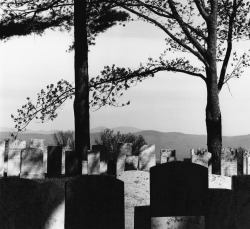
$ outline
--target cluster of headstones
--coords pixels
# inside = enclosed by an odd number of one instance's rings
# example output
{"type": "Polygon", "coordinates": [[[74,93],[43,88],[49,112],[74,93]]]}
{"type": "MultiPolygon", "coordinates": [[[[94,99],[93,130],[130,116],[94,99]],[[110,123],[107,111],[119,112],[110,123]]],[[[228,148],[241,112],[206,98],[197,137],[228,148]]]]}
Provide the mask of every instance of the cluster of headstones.
{"type": "MultiPolygon", "coordinates": [[[[0,141],[0,177],[4,176],[4,174],[8,176],[19,176],[22,178],[42,178],[47,177],[74,176],[77,172],[77,165],[75,152],[68,147],[52,146],[45,147],[45,139],[31,139],[30,145],[28,147],[26,141],[14,140],[16,141],[0,141]]],[[[106,174],[115,176],[124,171],[131,170],[149,171],[151,167],[156,165],[155,145],[144,145],[139,150],[139,156],[132,155],[132,143],[119,143],[118,148],[117,157],[113,160],[108,161],[106,153],[101,146],[93,145],[92,150],[88,151],[87,160],[82,160],[82,175],[89,175],[106,174]]],[[[169,162],[176,160],[174,150],[161,150],[161,163],[169,162]]]]}

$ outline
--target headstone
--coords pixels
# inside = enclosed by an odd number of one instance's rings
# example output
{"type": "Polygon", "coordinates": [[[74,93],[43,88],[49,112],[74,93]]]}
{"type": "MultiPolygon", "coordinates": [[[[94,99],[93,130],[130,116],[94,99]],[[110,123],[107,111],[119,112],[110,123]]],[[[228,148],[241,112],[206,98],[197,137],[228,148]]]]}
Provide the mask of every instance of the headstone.
{"type": "Polygon", "coordinates": [[[221,154],[221,175],[229,176],[232,177],[233,175],[237,175],[237,150],[232,148],[223,148],[221,154]]]}
{"type": "Polygon", "coordinates": [[[213,174],[209,174],[209,189],[227,189],[231,190],[232,188],[232,178],[227,176],[213,174]]]}
{"type": "Polygon", "coordinates": [[[192,163],[192,162],[191,158],[185,158],[184,157],[183,162],[188,163],[192,163]]]}
{"type": "Polygon", "coordinates": [[[100,145],[92,145],[92,150],[97,151],[101,152],[100,153],[100,174],[102,175],[106,175],[107,173],[107,169],[108,167],[107,163],[108,159],[107,153],[104,146],[100,145]]]}
{"type": "Polygon", "coordinates": [[[250,151],[245,151],[243,157],[243,175],[250,175],[250,151]]]}
{"type": "Polygon", "coordinates": [[[34,148],[42,150],[44,150],[45,146],[45,140],[43,139],[31,139],[30,146],[30,148],[34,148]]]}
{"type": "Polygon", "coordinates": [[[100,174],[100,151],[95,150],[91,150],[90,152],[89,150],[88,157],[88,175],[100,174]]]}
{"type": "Polygon", "coordinates": [[[150,210],[150,206],[135,206],[134,213],[134,229],[151,229],[151,223],[150,210]]]}
{"type": "Polygon", "coordinates": [[[244,165],[243,166],[244,156],[244,151],[246,151],[242,148],[241,147],[237,148],[237,175],[243,175],[244,165]]]}
{"type": "Polygon", "coordinates": [[[116,162],[113,160],[109,160],[107,165],[108,165],[107,171],[107,175],[111,176],[116,177],[116,162]]]}
{"type": "Polygon", "coordinates": [[[151,229],[163,229],[167,228],[182,229],[205,229],[205,220],[204,216],[172,216],[170,217],[151,217],[151,229]]]}
{"type": "Polygon", "coordinates": [[[233,176],[232,179],[233,183],[233,187],[235,198],[234,206],[235,214],[234,219],[235,217],[235,229],[249,229],[250,221],[249,213],[250,211],[250,176],[233,176]]]}
{"type": "Polygon", "coordinates": [[[125,171],[132,170],[137,170],[138,168],[138,156],[126,156],[125,163],[125,171]]]}
{"type": "Polygon", "coordinates": [[[62,160],[62,147],[60,146],[48,146],[47,149],[48,153],[47,166],[47,176],[50,177],[59,177],[61,176],[62,160]]]}
{"type": "Polygon", "coordinates": [[[116,229],[124,229],[124,186],[123,182],[112,177],[106,176],[93,175],[91,176],[81,176],[73,179],[67,182],[65,188],[66,188],[65,217],[65,229],[73,229],[86,228],[101,229],[105,228],[116,229]]]}
{"type": "Polygon", "coordinates": [[[1,192],[0,199],[0,228],[9,228],[32,229],[36,228],[51,229],[64,228],[64,186],[61,188],[55,183],[51,181],[47,183],[44,179],[40,179],[41,183],[31,180],[11,177],[13,178],[2,178],[0,181],[0,188],[1,192]]]}
{"type": "Polygon", "coordinates": [[[121,173],[125,171],[125,164],[126,156],[131,155],[132,155],[132,144],[130,143],[118,143],[118,151],[117,155],[116,170],[116,171],[117,176],[120,172],[121,173]]]}
{"type": "Polygon", "coordinates": [[[9,143],[8,161],[8,166],[7,175],[10,176],[18,176],[20,175],[21,163],[21,152],[25,147],[26,149],[26,141],[15,140],[15,141],[9,143]]]}
{"type": "Polygon", "coordinates": [[[212,173],[212,167],[211,160],[212,154],[208,152],[207,153],[207,149],[203,149],[199,148],[197,149],[191,149],[191,159],[192,163],[195,163],[203,166],[207,168],[209,168],[209,173],[212,173]]]}
{"type": "Polygon", "coordinates": [[[88,161],[82,161],[82,175],[88,175],[88,161]]]}
{"type": "Polygon", "coordinates": [[[234,222],[233,203],[233,193],[231,190],[219,189],[209,189],[207,198],[206,211],[206,229],[234,229],[234,222]]]}
{"type": "Polygon", "coordinates": [[[70,176],[68,177],[75,176],[78,174],[78,161],[77,156],[75,151],[65,151],[65,176],[70,176]]]}
{"type": "Polygon", "coordinates": [[[179,161],[163,164],[150,168],[150,199],[151,217],[158,217],[181,216],[204,216],[204,209],[205,205],[206,193],[208,189],[208,169],[202,166],[192,163],[186,163],[179,161]]]}
{"type": "Polygon", "coordinates": [[[174,161],[174,159],[176,155],[176,151],[173,149],[161,149],[160,154],[161,159],[160,163],[163,164],[161,163],[166,163],[172,161],[174,161]]]}
{"type": "Polygon", "coordinates": [[[141,206],[148,205],[150,204],[150,200],[149,179],[149,174],[148,172],[131,170],[132,171],[125,171],[124,173],[120,173],[118,177],[116,177],[124,182],[125,196],[125,228],[133,228],[134,222],[134,210],[135,206],[141,206]]]}
{"type": "Polygon", "coordinates": [[[149,172],[150,168],[156,165],[155,147],[155,145],[145,145],[141,147],[139,151],[139,170],[144,171],[145,171],[149,172]]]}
{"type": "Polygon", "coordinates": [[[43,150],[38,148],[28,148],[21,151],[21,170],[20,177],[25,178],[32,179],[39,178],[41,179],[45,177],[43,165],[43,150]]]}
{"type": "Polygon", "coordinates": [[[6,141],[2,140],[0,142],[0,177],[3,177],[4,176],[4,172],[5,158],[5,142],[6,141]]]}

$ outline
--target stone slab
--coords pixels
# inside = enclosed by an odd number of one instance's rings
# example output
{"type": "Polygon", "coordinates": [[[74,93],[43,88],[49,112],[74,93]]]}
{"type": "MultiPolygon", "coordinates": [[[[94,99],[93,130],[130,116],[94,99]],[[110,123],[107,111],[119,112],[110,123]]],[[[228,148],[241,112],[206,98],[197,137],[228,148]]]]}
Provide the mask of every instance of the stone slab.
{"type": "Polygon", "coordinates": [[[109,160],[108,162],[107,175],[116,177],[116,162],[113,160],[109,160]]]}
{"type": "Polygon", "coordinates": [[[21,162],[21,151],[26,148],[26,141],[15,140],[15,141],[9,143],[8,161],[7,176],[20,176],[21,162]]]}
{"type": "Polygon", "coordinates": [[[124,183],[121,181],[109,176],[91,175],[93,176],[82,176],[74,178],[66,183],[65,214],[65,229],[74,229],[85,228],[102,229],[106,228],[115,229],[124,229],[124,183]]]}
{"type": "Polygon", "coordinates": [[[132,170],[137,170],[138,168],[138,163],[139,159],[138,156],[126,156],[125,163],[125,171],[132,170]]]}
{"type": "Polygon", "coordinates": [[[88,175],[88,161],[82,161],[82,175],[88,175]]]}
{"type": "Polygon", "coordinates": [[[211,167],[211,160],[212,154],[208,152],[207,153],[207,149],[197,148],[199,149],[191,149],[191,159],[192,163],[195,163],[203,166],[207,168],[209,168],[210,165],[211,167]]]}
{"type": "Polygon", "coordinates": [[[187,163],[179,161],[175,161],[177,162],[166,163],[150,168],[150,197],[151,217],[181,216],[193,216],[197,215],[200,216],[204,215],[205,211],[206,193],[208,189],[208,169],[200,165],[192,163],[187,163]]]}
{"type": "Polygon", "coordinates": [[[213,174],[209,174],[209,189],[226,189],[231,190],[232,188],[232,178],[227,176],[213,174]]]}
{"type": "Polygon", "coordinates": [[[59,229],[64,228],[64,185],[58,186],[56,182],[52,181],[46,182],[48,181],[44,179],[40,179],[38,183],[36,181],[12,177],[14,178],[4,178],[0,179],[0,188],[1,192],[0,199],[0,228],[4,228],[37,229],[59,229]]]}
{"type": "Polygon", "coordinates": [[[149,179],[149,174],[148,172],[131,170],[132,171],[126,171],[118,175],[118,179],[124,182],[125,196],[125,227],[128,228],[133,228],[134,222],[134,210],[135,206],[141,206],[148,205],[150,204],[150,200],[149,179]]]}
{"type": "Polygon", "coordinates": [[[98,150],[99,151],[95,150],[93,150],[88,153],[88,175],[91,175],[100,174],[100,151],[98,150]]]}
{"type": "Polygon", "coordinates": [[[60,146],[48,146],[47,149],[48,154],[47,161],[47,177],[59,177],[61,176],[62,164],[62,147],[60,146]]]}
{"type": "Polygon", "coordinates": [[[221,175],[232,177],[232,176],[237,175],[237,150],[229,147],[227,148],[223,148],[221,154],[221,175]]]}
{"type": "Polygon", "coordinates": [[[108,165],[106,161],[100,161],[100,174],[103,175],[107,175],[107,173],[108,165]]]}
{"type": "Polygon", "coordinates": [[[205,229],[205,217],[203,216],[174,216],[172,217],[152,217],[151,220],[151,229],[205,229]]]}
{"type": "Polygon", "coordinates": [[[156,165],[156,164],[155,146],[156,145],[145,145],[141,147],[139,151],[139,170],[149,172],[150,168],[156,165]]]}
{"type": "Polygon", "coordinates": [[[234,229],[234,208],[233,191],[224,189],[210,189],[208,192],[207,202],[206,207],[206,229],[234,229]]]}
{"type": "Polygon", "coordinates": [[[131,155],[132,155],[132,144],[130,143],[118,143],[117,161],[116,164],[116,174],[117,174],[121,173],[125,171],[125,166],[126,156],[131,155]]]}
{"type": "Polygon", "coordinates": [[[151,223],[150,210],[150,206],[135,206],[134,211],[134,229],[151,229],[151,223]]]}
{"type": "Polygon", "coordinates": [[[4,172],[5,158],[5,140],[1,140],[0,143],[0,177],[3,177],[4,176],[4,172]]]}
{"type": "Polygon", "coordinates": [[[78,159],[75,151],[65,151],[65,176],[71,177],[72,176],[76,176],[78,173],[78,159]]]}
{"type": "MultiPolygon", "coordinates": [[[[160,152],[160,159],[161,157],[160,162],[161,164],[164,163],[170,162],[169,161],[170,156],[172,158],[172,157],[175,158],[176,151],[173,149],[161,149],[160,152]]],[[[170,160],[172,161],[172,159],[170,160]]]]}
{"type": "Polygon", "coordinates": [[[29,148],[21,151],[21,172],[20,177],[25,178],[31,179],[38,178],[43,178],[45,177],[43,165],[43,150],[40,148],[29,148]]]}

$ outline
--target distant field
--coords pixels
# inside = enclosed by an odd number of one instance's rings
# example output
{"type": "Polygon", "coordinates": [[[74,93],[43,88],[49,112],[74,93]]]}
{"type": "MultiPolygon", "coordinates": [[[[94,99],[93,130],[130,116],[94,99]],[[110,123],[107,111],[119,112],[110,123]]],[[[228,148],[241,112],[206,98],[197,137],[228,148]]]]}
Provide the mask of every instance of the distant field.
{"type": "MultiPolygon", "coordinates": [[[[177,159],[182,161],[184,157],[185,158],[190,157],[190,149],[195,148],[202,147],[206,147],[206,135],[195,135],[178,133],[174,132],[166,133],[148,130],[149,131],[143,131],[137,132],[134,134],[143,136],[148,144],[156,144],[156,156],[158,161],[160,157],[160,149],[168,148],[176,150],[177,159]]],[[[236,148],[240,146],[246,149],[250,149],[250,135],[241,135],[243,136],[223,137],[223,147],[232,147],[236,148]]],[[[45,145],[53,145],[53,134],[34,134],[30,133],[24,134],[24,133],[19,135],[19,139],[25,140],[29,142],[31,138],[40,138],[45,139],[45,145]]],[[[9,137],[9,132],[0,132],[0,139],[4,139],[9,137]]],[[[93,145],[96,137],[98,137],[99,133],[91,133],[91,145],[93,145]]]]}

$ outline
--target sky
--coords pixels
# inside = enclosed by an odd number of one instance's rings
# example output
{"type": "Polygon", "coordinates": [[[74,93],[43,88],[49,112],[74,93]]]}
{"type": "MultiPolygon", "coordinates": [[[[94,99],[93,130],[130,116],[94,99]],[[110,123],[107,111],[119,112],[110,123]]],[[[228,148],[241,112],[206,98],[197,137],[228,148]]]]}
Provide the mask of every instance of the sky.
{"type": "MultiPolygon", "coordinates": [[[[121,102],[131,101],[130,105],[122,108],[106,107],[94,112],[90,112],[91,129],[100,126],[113,127],[130,126],[145,130],[155,130],[165,132],[180,132],[190,134],[206,134],[205,118],[206,96],[206,89],[205,84],[201,79],[178,73],[165,72],[157,74],[154,78],[147,79],[141,83],[125,92],[121,102]]],[[[33,35],[25,37],[15,37],[6,42],[0,41],[0,127],[14,128],[14,124],[11,118],[11,114],[16,115],[18,110],[26,101],[26,96],[35,101],[38,92],[49,84],[55,83],[61,79],[74,83],[74,52],[66,52],[73,40],[72,34],[49,30],[43,36],[33,35]]],[[[156,58],[166,49],[165,37],[164,33],[152,25],[142,22],[134,21],[124,26],[115,26],[97,37],[95,46],[90,46],[89,61],[89,74],[91,78],[97,76],[104,66],[114,64],[121,67],[137,68],[140,63],[146,63],[148,58],[156,58]]],[[[223,135],[228,136],[250,134],[250,69],[247,69],[240,79],[229,81],[230,92],[226,84],[220,94],[220,101],[222,116],[222,123],[223,135]]],[[[58,118],[52,122],[50,121],[43,124],[34,121],[26,128],[34,130],[70,130],[74,129],[73,100],[69,100],[59,111],[58,118]]],[[[246,41],[236,46],[238,52],[250,47],[250,42],[246,41]]],[[[169,53],[169,57],[174,54],[169,53]]]]}

